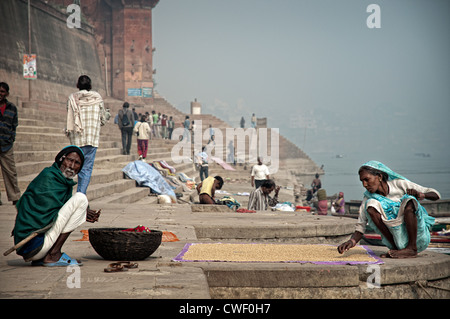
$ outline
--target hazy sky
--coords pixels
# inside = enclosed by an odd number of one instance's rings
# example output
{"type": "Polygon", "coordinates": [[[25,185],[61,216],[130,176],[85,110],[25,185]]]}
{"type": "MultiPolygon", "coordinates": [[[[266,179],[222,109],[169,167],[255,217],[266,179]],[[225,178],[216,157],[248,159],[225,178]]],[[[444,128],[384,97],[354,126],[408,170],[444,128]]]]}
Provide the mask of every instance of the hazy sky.
{"type": "Polygon", "coordinates": [[[196,98],[203,104],[203,112],[218,115],[237,127],[241,116],[245,117],[248,128],[253,111],[259,117],[267,117],[269,126],[280,128],[280,133],[308,152],[327,151],[344,154],[370,147],[375,152],[425,152],[448,151],[450,132],[450,1],[378,0],[277,0],[161,0],[153,11],[154,65],[156,69],[156,90],[176,107],[185,112],[189,111],[189,103],[196,98]],[[365,12],[369,4],[379,4],[381,28],[369,29],[365,20],[373,13],[365,12]]]}

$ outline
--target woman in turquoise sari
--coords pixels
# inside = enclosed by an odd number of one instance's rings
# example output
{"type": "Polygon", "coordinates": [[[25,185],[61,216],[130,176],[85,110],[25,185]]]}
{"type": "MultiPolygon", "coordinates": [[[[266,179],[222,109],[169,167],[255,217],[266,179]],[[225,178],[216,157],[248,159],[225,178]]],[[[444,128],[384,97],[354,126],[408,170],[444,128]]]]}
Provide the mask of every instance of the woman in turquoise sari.
{"type": "Polygon", "coordinates": [[[355,231],[350,240],[342,244],[338,248],[339,253],[343,253],[356,245],[363,236],[367,224],[381,236],[383,244],[387,246],[390,250],[380,257],[403,258],[409,258],[416,257],[417,253],[426,249],[430,242],[430,231],[435,219],[428,214],[419,201],[426,199],[431,200],[440,200],[440,193],[434,189],[421,186],[410,181],[396,173],[380,162],[374,161],[369,161],[359,168],[360,179],[366,191],[359,212],[359,216],[355,231]]]}

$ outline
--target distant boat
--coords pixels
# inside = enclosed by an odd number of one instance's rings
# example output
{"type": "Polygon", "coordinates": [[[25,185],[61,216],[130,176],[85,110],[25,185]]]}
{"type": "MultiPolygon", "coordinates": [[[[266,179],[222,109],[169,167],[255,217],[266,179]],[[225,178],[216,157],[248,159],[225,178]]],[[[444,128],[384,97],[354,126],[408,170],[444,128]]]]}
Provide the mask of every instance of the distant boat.
{"type": "Polygon", "coordinates": [[[432,156],[428,153],[416,153],[413,155],[426,158],[430,157],[432,156]]]}
{"type": "Polygon", "coordinates": [[[343,158],[344,156],[340,154],[338,154],[337,153],[336,158],[343,158]]]}

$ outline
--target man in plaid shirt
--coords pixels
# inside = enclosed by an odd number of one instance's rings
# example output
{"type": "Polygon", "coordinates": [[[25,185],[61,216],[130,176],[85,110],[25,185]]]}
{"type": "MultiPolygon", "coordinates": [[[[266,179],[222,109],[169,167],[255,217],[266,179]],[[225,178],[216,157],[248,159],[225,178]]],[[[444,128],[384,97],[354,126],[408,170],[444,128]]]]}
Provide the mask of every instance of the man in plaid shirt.
{"type": "Polygon", "coordinates": [[[261,186],[251,192],[249,197],[248,206],[248,210],[267,210],[271,207],[275,206],[278,202],[278,194],[281,186],[277,186],[273,180],[268,179],[263,182],[261,186]],[[270,193],[275,190],[275,194],[273,198],[269,196],[270,193]]]}
{"type": "Polygon", "coordinates": [[[86,75],[81,75],[78,80],[77,87],[79,91],[70,95],[68,101],[67,110],[68,108],[67,123],[67,134],[72,144],[81,148],[84,154],[85,158],[84,164],[82,169],[78,174],[78,182],[77,191],[86,194],[87,188],[89,184],[93,169],[94,161],[96,153],[99,143],[100,129],[106,122],[106,117],[103,100],[99,93],[92,91],[91,79],[86,75]]]}

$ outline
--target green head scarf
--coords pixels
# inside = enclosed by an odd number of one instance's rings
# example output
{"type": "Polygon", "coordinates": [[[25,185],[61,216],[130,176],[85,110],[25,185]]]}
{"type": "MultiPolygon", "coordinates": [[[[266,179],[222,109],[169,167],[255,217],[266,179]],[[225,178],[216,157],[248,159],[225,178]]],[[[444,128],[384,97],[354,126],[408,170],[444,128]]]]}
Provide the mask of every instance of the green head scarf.
{"type": "Polygon", "coordinates": [[[390,181],[391,180],[398,179],[409,180],[407,179],[401,175],[393,171],[388,167],[382,163],[377,161],[372,161],[374,160],[367,162],[361,166],[361,168],[365,167],[369,167],[385,173],[388,175],[390,181]]]}

